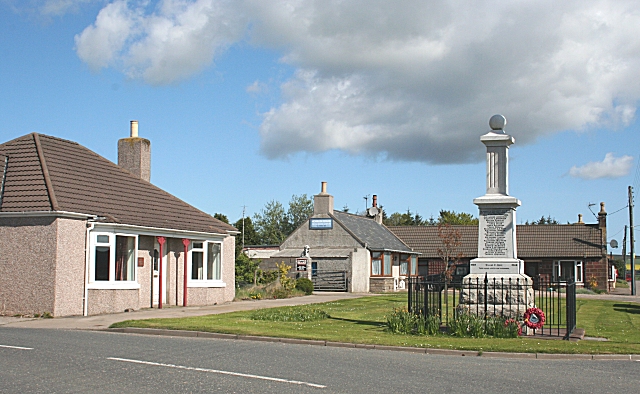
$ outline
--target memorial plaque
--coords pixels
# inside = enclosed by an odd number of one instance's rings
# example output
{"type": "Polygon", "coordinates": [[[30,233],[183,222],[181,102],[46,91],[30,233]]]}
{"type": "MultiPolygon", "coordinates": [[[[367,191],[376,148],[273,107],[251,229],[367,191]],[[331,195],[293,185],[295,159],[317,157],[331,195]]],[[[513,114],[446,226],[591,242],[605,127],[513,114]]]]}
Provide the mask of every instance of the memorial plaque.
{"type": "Polygon", "coordinates": [[[483,238],[482,249],[482,256],[491,257],[507,257],[508,255],[507,232],[506,225],[512,223],[509,219],[509,209],[490,209],[490,210],[481,210],[481,220],[482,218],[481,229],[483,238]]]}

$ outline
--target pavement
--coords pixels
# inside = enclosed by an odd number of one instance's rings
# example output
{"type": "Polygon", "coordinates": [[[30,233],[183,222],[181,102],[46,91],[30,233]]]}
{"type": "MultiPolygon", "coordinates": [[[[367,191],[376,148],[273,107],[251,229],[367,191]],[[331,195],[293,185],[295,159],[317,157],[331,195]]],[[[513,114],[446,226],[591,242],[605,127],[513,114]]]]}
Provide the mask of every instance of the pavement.
{"type": "Polygon", "coordinates": [[[276,307],[300,305],[328,302],[337,300],[357,298],[374,295],[370,293],[327,293],[317,292],[311,295],[295,298],[236,301],[218,305],[184,307],[178,306],[164,306],[163,309],[149,308],[131,312],[99,315],[83,317],[79,316],[52,318],[31,318],[0,316],[0,326],[23,328],[69,329],[82,330],[103,330],[115,323],[126,320],[138,320],[156,318],[176,318],[198,316],[276,307]]]}

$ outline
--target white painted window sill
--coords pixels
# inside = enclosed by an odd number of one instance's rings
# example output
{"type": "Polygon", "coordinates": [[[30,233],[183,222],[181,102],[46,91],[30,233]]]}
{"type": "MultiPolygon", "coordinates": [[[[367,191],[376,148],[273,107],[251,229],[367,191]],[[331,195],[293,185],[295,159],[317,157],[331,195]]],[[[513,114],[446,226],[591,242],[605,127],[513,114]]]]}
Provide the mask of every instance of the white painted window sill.
{"type": "Polygon", "coordinates": [[[140,289],[140,284],[136,282],[124,282],[126,281],[118,282],[110,282],[107,281],[103,282],[91,282],[87,285],[87,289],[94,289],[117,290],[133,290],[140,289]]]}
{"type": "Polygon", "coordinates": [[[188,281],[187,283],[187,287],[200,288],[224,288],[226,287],[226,283],[221,281],[211,281],[204,280],[200,281],[188,281]]]}

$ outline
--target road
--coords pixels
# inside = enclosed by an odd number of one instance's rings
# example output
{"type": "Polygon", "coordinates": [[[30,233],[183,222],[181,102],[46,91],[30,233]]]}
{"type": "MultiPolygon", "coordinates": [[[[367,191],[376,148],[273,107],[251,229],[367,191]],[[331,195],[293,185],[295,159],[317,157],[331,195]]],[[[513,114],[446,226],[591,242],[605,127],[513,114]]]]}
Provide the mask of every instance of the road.
{"type": "Polygon", "coordinates": [[[435,393],[487,393],[523,391],[541,393],[569,392],[592,393],[624,393],[637,392],[640,385],[640,363],[631,361],[557,360],[513,359],[442,356],[378,350],[327,347],[251,341],[148,336],[91,331],[13,328],[0,326],[0,392],[14,393],[51,392],[111,392],[152,393],[179,392],[270,393],[387,393],[391,392],[404,393],[424,392],[435,393]]]}

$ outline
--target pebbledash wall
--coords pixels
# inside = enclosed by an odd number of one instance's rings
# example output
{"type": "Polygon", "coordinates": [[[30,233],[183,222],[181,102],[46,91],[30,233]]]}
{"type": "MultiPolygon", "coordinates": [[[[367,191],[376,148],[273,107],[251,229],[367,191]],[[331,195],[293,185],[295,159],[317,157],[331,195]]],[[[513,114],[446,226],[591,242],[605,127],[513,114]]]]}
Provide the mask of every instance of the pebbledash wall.
{"type": "MultiPolygon", "coordinates": [[[[155,236],[139,235],[135,261],[142,257],[144,264],[140,267],[136,264],[136,279],[132,289],[105,289],[91,288],[91,282],[86,284],[85,271],[88,250],[86,249],[87,231],[91,226],[88,220],[62,218],[51,215],[24,217],[0,217],[0,276],[3,284],[0,288],[0,315],[31,314],[49,313],[53,316],[83,315],[84,311],[84,299],[86,290],[88,315],[122,312],[128,309],[135,310],[152,306],[151,284],[151,273],[155,243],[155,236]]],[[[221,281],[213,287],[193,287],[187,284],[187,301],[190,306],[223,303],[233,299],[235,290],[234,273],[234,259],[235,237],[226,237],[215,240],[221,243],[221,281]]],[[[184,246],[181,238],[167,238],[166,268],[165,305],[183,305],[184,246]]]]}
{"type": "Polygon", "coordinates": [[[51,216],[33,217],[0,217],[0,276],[3,284],[0,288],[0,314],[10,315],[19,314],[50,313],[55,316],[78,315],[83,314],[84,268],[84,240],[86,232],[85,221],[81,220],[58,218],[51,216]]]}

